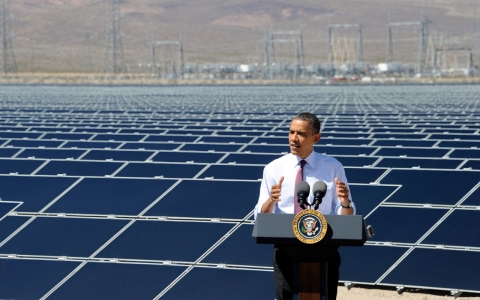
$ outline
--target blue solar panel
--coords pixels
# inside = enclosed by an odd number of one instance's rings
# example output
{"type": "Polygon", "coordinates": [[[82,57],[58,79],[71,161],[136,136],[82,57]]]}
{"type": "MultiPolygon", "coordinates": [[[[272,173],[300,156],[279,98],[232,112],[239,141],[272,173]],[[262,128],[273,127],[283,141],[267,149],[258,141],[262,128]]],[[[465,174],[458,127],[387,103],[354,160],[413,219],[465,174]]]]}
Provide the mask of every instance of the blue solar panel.
{"type": "Polygon", "coordinates": [[[24,202],[18,209],[18,211],[25,212],[38,212],[49,203],[53,200],[76,181],[76,178],[54,177],[13,176],[0,176],[0,198],[5,201],[19,201],[24,202]]]}
{"type": "Polygon", "coordinates": [[[142,221],[138,220],[129,227],[118,237],[96,256],[98,258],[119,258],[128,259],[161,260],[194,262],[217,241],[233,227],[233,224],[202,222],[148,221],[142,221]]]}
{"type": "Polygon", "coordinates": [[[228,156],[221,161],[223,163],[227,163],[250,164],[255,164],[266,165],[275,159],[276,159],[282,156],[283,155],[277,154],[261,154],[255,153],[257,154],[241,153],[229,153],[228,156]]]}
{"type": "Polygon", "coordinates": [[[399,284],[420,287],[442,287],[446,289],[478,290],[478,263],[473,263],[480,261],[480,252],[476,252],[464,251],[460,253],[454,250],[436,249],[426,249],[416,248],[394,269],[380,282],[383,284],[390,284],[397,285],[399,284]]]}
{"type": "Polygon", "coordinates": [[[144,214],[147,216],[170,216],[200,218],[209,218],[244,219],[248,213],[250,213],[257,202],[258,197],[258,193],[260,186],[258,182],[246,182],[206,180],[184,180],[144,214]],[[205,196],[207,196],[210,201],[206,201],[205,196]]]}
{"type": "Polygon", "coordinates": [[[384,172],[385,174],[386,169],[380,168],[358,168],[346,167],[345,169],[345,173],[347,177],[349,183],[367,183],[375,182],[384,172]]]}
{"type": "Polygon", "coordinates": [[[119,173],[114,176],[119,177],[158,177],[162,176],[166,178],[192,178],[203,169],[206,165],[192,164],[183,164],[161,163],[151,163],[147,164],[143,163],[130,163],[122,169],[119,173]]]}
{"type": "Polygon", "coordinates": [[[121,146],[120,149],[131,149],[146,150],[144,149],[151,150],[172,150],[177,148],[183,144],[179,143],[143,143],[145,142],[138,143],[128,142],[121,146]]]}
{"type": "Polygon", "coordinates": [[[399,156],[416,157],[427,157],[431,158],[435,157],[440,158],[446,155],[451,149],[438,149],[416,148],[409,148],[397,147],[395,148],[382,148],[374,154],[377,156],[396,156],[401,157],[399,156]]]}
{"type": "Polygon", "coordinates": [[[248,137],[228,136],[202,136],[199,141],[207,143],[248,143],[254,139],[252,137],[248,137]]]}
{"type": "Polygon", "coordinates": [[[206,144],[200,143],[202,144],[186,144],[180,149],[183,151],[209,151],[228,152],[234,152],[240,149],[243,145],[239,144],[206,144]]]}
{"type": "Polygon", "coordinates": [[[469,195],[467,199],[463,202],[462,201],[462,205],[471,206],[475,206],[480,207],[480,189],[477,188],[471,195],[469,195]]]}
{"type": "Polygon", "coordinates": [[[117,150],[92,150],[82,157],[82,159],[89,160],[108,160],[129,161],[145,161],[156,152],[152,151],[139,151],[117,150]]]}
{"type": "Polygon", "coordinates": [[[198,139],[198,136],[194,136],[176,135],[150,135],[144,140],[147,142],[170,142],[168,141],[177,142],[193,142],[198,139]]]}
{"type": "Polygon", "coordinates": [[[72,141],[74,142],[67,142],[64,146],[63,144],[62,148],[71,148],[92,149],[106,149],[106,148],[110,149],[114,149],[121,145],[123,143],[119,142],[92,142],[86,141],[78,142],[72,141]]]}
{"type": "Polygon", "coordinates": [[[386,202],[409,203],[432,204],[455,205],[469,191],[478,183],[480,177],[480,173],[476,172],[471,173],[451,170],[452,171],[428,170],[396,170],[394,169],[385,176],[381,181],[382,184],[400,184],[403,186],[386,202]],[[425,194],[425,187],[428,187],[428,192],[425,194]]]}
{"type": "Polygon", "coordinates": [[[0,253],[5,254],[39,255],[54,256],[87,257],[91,255],[117,232],[129,222],[128,220],[117,220],[77,218],[37,217],[23,229],[14,236],[0,248],[0,253]]]}
{"type": "Polygon", "coordinates": [[[191,271],[166,293],[164,297],[170,300],[174,300],[195,299],[201,297],[204,299],[226,299],[233,300],[256,299],[272,299],[274,296],[274,285],[272,272],[227,269],[223,270],[196,267],[191,271]],[[215,283],[213,288],[212,286],[213,281],[215,283]]]}
{"type": "Polygon", "coordinates": [[[365,245],[362,247],[340,247],[339,250],[342,260],[340,268],[340,281],[350,281],[364,283],[375,283],[409,248],[399,247],[389,247],[381,246],[365,245]]]}
{"type": "Polygon", "coordinates": [[[153,299],[177,277],[187,268],[183,266],[168,266],[137,264],[107,263],[89,262],[76,273],[47,299],[100,299],[153,299]]]}
{"type": "Polygon", "coordinates": [[[366,216],[376,207],[395,191],[398,187],[394,186],[370,185],[358,184],[354,184],[350,183],[349,186],[354,196],[354,200],[356,204],[356,214],[359,215],[366,216]]]}
{"type": "Polygon", "coordinates": [[[289,145],[285,143],[282,144],[284,145],[249,145],[242,150],[243,152],[264,153],[280,153],[285,154],[290,152],[289,145]]]}
{"type": "Polygon", "coordinates": [[[471,158],[476,159],[480,159],[480,149],[464,150],[466,149],[455,149],[451,154],[450,152],[449,157],[456,158],[463,158],[467,159],[471,158]]]}
{"type": "Polygon", "coordinates": [[[341,147],[343,146],[331,146],[321,145],[317,145],[313,148],[318,152],[333,156],[338,155],[371,155],[376,149],[377,151],[377,147],[370,147],[364,146],[360,147],[348,146],[341,147]]]}
{"type": "Polygon", "coordinates": [[[35,139],[42,135],[42,133],[24,132],[10,132],[0,131],[0,138],[28,138],[35,139]]]}
{"type": "Polygon", "coordinates": [[[152,159],[152,161],[165,162],[184,162],[207,163],[214,163],[218,161],[222,157],[226,154],[222,153],[194,152],[181,151],[183,152],[171,152],[159,151],[152,159]]]}
{"type": "Polygon", "coordinates": [[[366,219],[366,223],[373,226],[375,234],[370,240],[376,241],[400,243],[415,243],[442,217],[449,211],[445,209],[406,208],[408,207],[379,207],[366,219]]]}
{"type": "Polygon", "coordinates": [[[437,141],[433,140],[407,140],[397,139],[389,140],[391,139],[385,140],[386,139],[382,140],[376,140],[373,145],[378,146],[390,146],[394,147],[400,145],[404,147],[431,147],[437,143],[437,141]]]}
{"type": "Polygon", "coordinates": [[[63,143],[63,141],[43,140],[11,140],[7,145],[15,147],[44,147],[55,148],[59,146],[63,143]]]}
{"type": "Polygon", "coordinates": [[[456,169],[464,160],[446,159],[435,159],[423,158],[425,159],[417,158],[402,158],[384,158],[375,166],[378,167],[405,168],[414,168],[418,167],[422,168],[445,169],[456,169]]]}
{"type": "Polygon", "coordinates": [[[0,221],[11,211],[21,204],[20,202],[12,202],[0,201],[0,221]]]}
{"type": "Polygon", "coordinates": [[[20,159],[12,160],[2,160],[4,159],[0,160],[0,174],[8,174],[12,173],[23,174],[30,174],[34,171],[41,165],[46,161],[42,160],[24,160],[20,159]]]}
{"type": "Polygon", "coordinates": [[[72,133],[71,133],[49,133],[42,137],[42,139],[47,139],[70,140],[87,140],[93,136],[93,134],[72,133]]]}
{"type": "Polygon", "coordinates": [[[108,134],[98,134],[91,140],[106,141],[139,141],[146,137],[142,134],[135,135],[135,134],[108,134]]]}
{"type": "Polygon", "coordinates": [[[469,230],[465,228],[480,228],[480,211],[476,210],[463,210],[457,209],[451,213],[439,226],[422,241],[422,244],[449,245],[450,246],[476,247],[480,247],[480,240],[474,237],[469,230]]]}
{"type": "Polygon", "coordinates": [[[36,174],[43,175],[54,175],[63,174],[71,176],[101,176],[110,175],[123,165],[122,163],[116,162],[103,162],[81,161],[51,161],[39,170],[36,174]]]}
{"type": "Polygon", "coordinates": [[[252,236],[253,225],[242,225],[223,242],[201,261],[201,263],[233,265],[257,266],[272,267],[272,258],[273,245],[265,244],[256,244],[252,236]]]}
{"type": "Polygon", "coordinates": [[[161,195],[175,182],[174,180],[144,179],[126,179],[104,178],[85,178],[45,211],[47,212],[79,214],[128,215],[136,216],[161,195]]]}
{"type": "Polygon", "coordinates": [[[0,157],[4,157],[8,158],[12,156],[20,150],[19,148],[0,148],[0,157]]]}
{"type": "Polygon", "coordinates": [[[31,260],[10,259],[0,258],[0,281],[2,285],[1,297],[5,299],[39,299],[44,295],[60,281],[78,266],[81,262],[65,261],[31,260]]]}
{"type": "Polygon", "coordinates": [[[2,217],[4,218],[0,220],[0,243],[1,243],[9,236],[18,229],[26,222],[31,218],[29,217],[21,217],[11,216],[2,217]]]}
{"type": "Polygon", "coordinates": [[[75,159],[79,157],[87,151],[85,150],[60,149],[26,149],[18,154],[16,158],[35,158],[58,159],[64,159],[71,158],[75,159]]]}
{"type": "Polygon", "coordinates": [[[224,179],[257,180],[263,178],[263,172],[264,166],[250,166],[228,165],[211,165],[205,172],[201,174],[201,177],[206,178],[224,179]]]}

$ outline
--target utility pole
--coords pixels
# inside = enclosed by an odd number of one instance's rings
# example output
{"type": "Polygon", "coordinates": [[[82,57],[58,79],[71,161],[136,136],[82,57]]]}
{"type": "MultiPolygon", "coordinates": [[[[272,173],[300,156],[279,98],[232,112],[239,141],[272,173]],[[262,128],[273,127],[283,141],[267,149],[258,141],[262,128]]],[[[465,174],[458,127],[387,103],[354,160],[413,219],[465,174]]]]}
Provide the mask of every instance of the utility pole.
{"type": "Polygon", "coordinates": [[[1,60],[0,64],[1,70],[6,77],[10,73],[17,73],[17,67],[13,50],[12,41],[13,35],[11,32],[11,20],[13,20],[13,16],[10,12],[9,5],[11,0],[0,0],[0,36],[2,40],[2,44],[0,48],[1,53],[1,60]]]}
{"type": "Polygon", "coordinates": [[[106,39],[105,43],[106,49],[104,61],[104,68],[105,72],[112,74],[116,74],[121,72],[125,72],[126,68],[121,40],[123,34],[120,29],[120,21],[122,18],[119,7],[122,0],[105,0],[106,8],[106,39]]]}

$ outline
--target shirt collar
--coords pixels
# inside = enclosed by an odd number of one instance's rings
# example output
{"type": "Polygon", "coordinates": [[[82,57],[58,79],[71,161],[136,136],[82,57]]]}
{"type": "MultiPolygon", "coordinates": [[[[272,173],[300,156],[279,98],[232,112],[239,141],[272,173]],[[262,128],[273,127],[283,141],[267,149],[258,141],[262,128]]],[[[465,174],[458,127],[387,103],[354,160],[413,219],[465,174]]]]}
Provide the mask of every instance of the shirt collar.
{"type": "MultiPolygon", "coordinates": [[[[309,165],[314,167],[315,159],[315,151],[312,151],[310,154],[305,160],[307,163],[309,165]]],[[[300,164],[301,158],[297,156],[292,154],[292,155],[294,158],[294,160],[293,160],[295,164],[294,166],[296,166],[300,164]]]]}

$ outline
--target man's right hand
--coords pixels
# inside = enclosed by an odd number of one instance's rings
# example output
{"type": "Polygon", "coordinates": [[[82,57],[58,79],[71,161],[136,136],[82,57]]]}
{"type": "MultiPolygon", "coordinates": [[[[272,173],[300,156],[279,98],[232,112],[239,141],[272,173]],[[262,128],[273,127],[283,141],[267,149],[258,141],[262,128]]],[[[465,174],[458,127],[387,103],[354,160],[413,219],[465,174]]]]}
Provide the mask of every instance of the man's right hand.
{"type": "Polygon", "coordinates": [[[272,201],[276,202],[281,201],[280,197],[281,195],[281,188],[284,178],[283,176],[282,176],[277,184],[273,185],[271,189],[270,197],[272,201]]]}
{"type": "Polygon", "coordinates": [[[270,196],[264,204],[263,203],[262,209],[262,213],[269,213],[273,212],[275,205],[278,201],[281,201],[280,197],[281,195],[281,187],[284,179],[283,175],[279,181],[279,182],[273,185],[270,192],[270,196]]]}

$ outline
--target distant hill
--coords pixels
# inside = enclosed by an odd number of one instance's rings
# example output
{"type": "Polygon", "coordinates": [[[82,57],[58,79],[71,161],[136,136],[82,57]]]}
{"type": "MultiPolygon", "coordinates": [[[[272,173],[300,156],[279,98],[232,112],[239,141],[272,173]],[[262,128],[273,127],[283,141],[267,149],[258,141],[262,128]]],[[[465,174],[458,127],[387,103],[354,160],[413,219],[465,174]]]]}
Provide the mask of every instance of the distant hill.
{"type": "MultiPolygon", "coordinates": [[[[178,40],[181,32],[184,47],[185,61],[194,63],[217,62],[263,63],[263,42],[265,29],[280,31],[302,31],[306,63],[326,61],[327,25],[341,23],[362,23],[364,56],[367,61],[380,62],[385,60],[388,18],[393,22],[420,21],[422,14],[430,20],[429,32],[437,34],[441,39],[464,43],[472,43],[478,48],[478,40],[473,38],[476,25],[476,10],[480,15],[480,4],[476,1],[462,0],[279,0],[126,0],[121,2],[121,29],[124,34],[122,44],[125,60],[130,68],[141,69],[150,61],[151,54],[148,44],[151,40],[178,40]]],[[[102,71],[105,52],[106,6],[108,2],[92,0],[14,0],[9,7],[14,17],[11,23],[14,35],[13,46],[19,71],[102,71]]],[[[412,27],[394,29],[394,59],[415,62],[418,42],[418,30],[412,27]]],[[[356,37],[355,29],[335,30],[335,37],[346,45],[352,46],[356,37]]],[[[276,46],[277,60],[293,61],[294,46],[285,44],[276,46]]],[[[159,52],[157,60],[174,58],[177,53],[169,49],[159,52]]]]}

